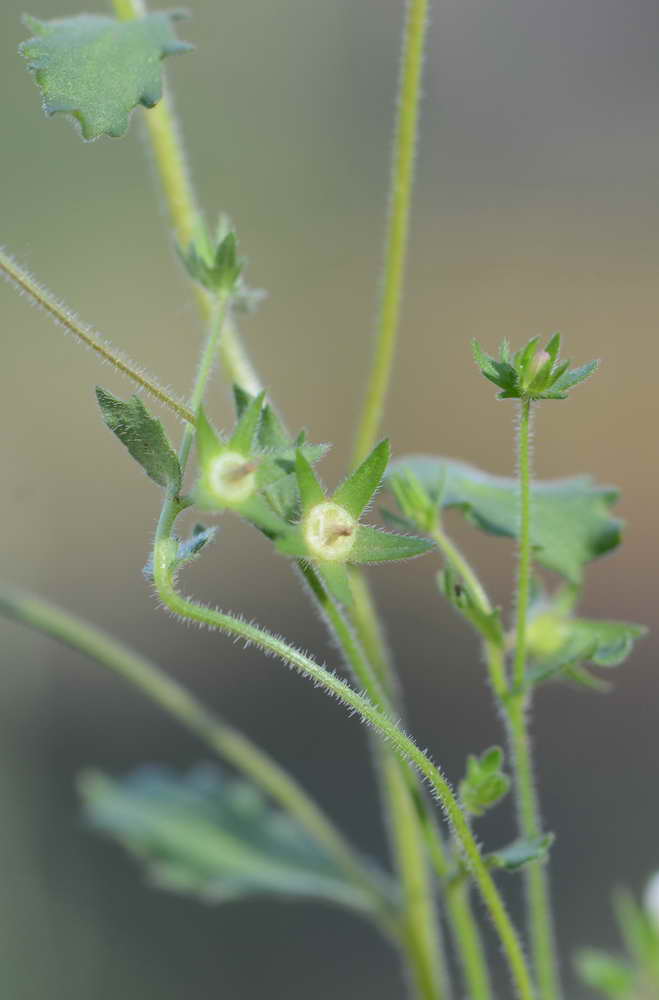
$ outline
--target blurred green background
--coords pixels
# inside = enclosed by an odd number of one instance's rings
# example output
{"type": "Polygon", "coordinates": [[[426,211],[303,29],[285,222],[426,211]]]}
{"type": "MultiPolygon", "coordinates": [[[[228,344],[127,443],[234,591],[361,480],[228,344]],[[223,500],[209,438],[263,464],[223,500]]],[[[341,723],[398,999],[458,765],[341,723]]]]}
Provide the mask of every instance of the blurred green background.
{"type": "MultiPolygon", "coordinates": [[[[566,404],[544,404],[537,423],[536,470],[544,477],[587,471],[624,489],[619,511],[628,522],[625,546],[589,570],[586,611],[653,624],[657,557],[657,236],[659,232],[659,8],[653,0],[442,0],[433,12],[404,324],[386,425],[396,451],[425,450],[464,458],[495,472],[511,472],[513,412],[475,372],[468,347],[473,334],[493,348],[505,334],[514,342],[560,329],[576,362],[601,357],[602,372],[566,404]]],[[[244,325],[250,350],[291,424],[335,445],[323,468],[329,483],[343,474],[369,355],[381,243],[402,1],[193,0],[193,19],[181,29],[198,51],[168,63],[196,177],[208,212],[230,211],[250,260],[249,279],[271,293],[265,307],[244,325]]],[[[76,655],[11,624],[0,622],[0,858],[0,994],[12,1000],[176,1000],[335,997],[399,998],[403,991],[396,960],[368,928],[341,913],[309,905],[234,904],[217,910],[145,889],[135,865],[116,848],[85,831],[79,817],[73,779],[86,764],[121,773],[148,759],[183,767],[207,754],[139,696],[76,655]]],[[[101,425],[92,391],[97,382],[124,394],[130,387],[2,285],[2,574],[105,626],[159,661],[267,747],[317,794],[363,849],[383,858],[385,847],[363,729],[318,691],[271,660],[175,622],[160,612],[141,574],[159,503],[158,493],[101,425]]],[[[65,120],[43,120],[37,90],[17,55],[23,0],[4,0],[0,14],[2,111],[1,242],[90,322],[183,394],[191,381],[200,331],[188,286],[173,256],[135,120],[126,140],[82,144],[65,120]]],[[[659,863],[657,649],[652,636],[616,676],[616,692],[607,698],[555,686],[539,696],[534,726],[546,826],[559,834],[552,856],[561,949],[569,976],[574,946],[615,941],[608,901],[614,883],[639,888],[659,863]]],[[[475,643],[434,592],[431,558],[372,573],[404,677],[412,729],[457,780],[466,755],[501,738],[475,643]]],[[[333,663],[336,656],[286,568],[263,541],[227,518],[217,544],[188,576],[190,590],[258,619],[333,663]]],[[[509,600],[513,547],[481,538],[455,520],[455,531],[501,601],[509,600]]],[[[514,825],[507,805],[480,827],[490,845],[509,840],[514,825]]],[[[218,423],[229,419],[228,393],[218,380],[208,405],[218,423]]],[[[78,12],[53,0],[35,0],[29,12],[46,18],[78,12]]],[[[506,887],[518,915],[521,884],[510,878],[506,887]]],[[[586,997],[572,981],[570,998],[586,997]]]]}

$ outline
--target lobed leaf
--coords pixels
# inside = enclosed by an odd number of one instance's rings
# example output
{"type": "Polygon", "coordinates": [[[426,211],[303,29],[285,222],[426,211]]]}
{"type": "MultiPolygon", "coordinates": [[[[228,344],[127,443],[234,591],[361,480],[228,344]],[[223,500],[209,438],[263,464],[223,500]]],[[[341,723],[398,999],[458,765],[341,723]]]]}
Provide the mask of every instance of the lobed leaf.
{"type": "Polygon", "coordinates": [[[366,911],[370,907],[368,897],[348,882],[319,845],[291,818],[268,803],[258,788],[245,780],[227,779],[216,767],[198,766],[182,777],[165,767],[142,767],[127,778],[116,780],[97,772],[84,772],[79,783],[85,815],[94,827],[119,841],[128,851],[143,862],[150,880],[161,888],[198,897],[206,902],[217,903],[258,895],[321,899],[366,911]]]}
{"type": "Polygon", "coordinates": [[[167,437],[161,422],[150,414],[138,396],[134,395],[127,401],[121,400],[102,388],[97,386],[96,395],[105,423],[126,447],[131,455],[142,467],[148,476],[162,487],[170,488],[178,493],[181,487],[182,475],[178,458],[167,437]]]}
{"type": "MultiPolygon", "coordinates": [[[[532,490],[532,522],[531,535],[537,561],[575,583],[582,582],[584,564],[616,547],[621,540],[621,522],[611,516],[610,509],[619,497],[615,488],[596,486],[587,475],[568,479],[534,482],[532,490]]],[[[518,528],[518,485],[515,479],[491,475],[463,462],[431,456],[413,455],[395,460],[390,466],[388,477],[406,471],[410,471],[427,491],[436,490],[438,483],[443,483],[439,507],[460,509],[469,521],[488,533],[516,539],[518,528]]]]}
{"type": "Polygon", "coordinates": [[[193,47],[177,39],[172,23],[183,16],[180,12],[156,12],[136,20],[122,22],[109,17],[84,14],[64,19],[45,21],[26,16],[25,22],[34,36],[21,44],[20,49],[42,92],[44,112],[49,116],[59,112],[71,115],[79,122],[84,140],[91,140],[103,135],[119,137],[127,131],[131,111],[140,104],[152,108],[162,97],[161,60],[168,55],[188,51],[193,47]]]}

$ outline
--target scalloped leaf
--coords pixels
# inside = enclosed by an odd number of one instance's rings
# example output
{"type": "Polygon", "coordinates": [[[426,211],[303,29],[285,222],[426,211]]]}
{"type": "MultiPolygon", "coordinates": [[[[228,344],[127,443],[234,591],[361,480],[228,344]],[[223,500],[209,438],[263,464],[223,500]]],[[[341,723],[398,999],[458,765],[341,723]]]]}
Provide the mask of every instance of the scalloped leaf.
{"type": "Polygon", "coordinates": [[[127,130],[131,111],[139,105],[152,108],[162,97],[161,60],[168,55],[189,51],[193,46],[178,40],[172,23],[184,16],[180,11],[151,13],[140,19],[122,22],[109,17],[84,14],[68,18],[45,21],[26,16],[24,20],[34,36],[21,44],[19,51],[28,61],[28,67],[34,74],[43,97],[43,107],[46,114],[65,113],[76,119],[85,140],[92,140],[102,135],[120,138],[127,130]]]}
{"type": "Polygon", "coordinates": [[[246,780],[226,778],[218,768],[204,764],[181,776],[167,767],[145,766],[123,779],[114,779],[95,771],[83,773],[79,785],[86,817],[95,828],[119,841],[128,851],[143,862],[151,882],[161,888],[201,898],[204,902],[219,903],[257,895],[322,899],[364,911],[370,908],[369,897],[345,879],[330,857],[294,820],[268,802],[258,788],[246,780]]]}
{"type": "MultiPolygon", "coordinates": [[[[537,561],[574,583],[580,583],[583,577],[583,568],[586,563],[616,547],[621,541],[621,521],[611,516],[610,509],[619,497],[616,488],[597,486],[588,475],[565,479],[535,482],[532,491],[533,512],[531,533],[537,561]]],[[[463,462],[433,456],[413,455],[395,460],[390,467],[388,476],[410,470],[429,493],[437,491],[438,484],[443,485],[439,502],[441,508],[459,508],[469,521],[486,532],[512,538],[517,538],[518,512],[518,485],[515,479],[492,475],[463,462]]]]}

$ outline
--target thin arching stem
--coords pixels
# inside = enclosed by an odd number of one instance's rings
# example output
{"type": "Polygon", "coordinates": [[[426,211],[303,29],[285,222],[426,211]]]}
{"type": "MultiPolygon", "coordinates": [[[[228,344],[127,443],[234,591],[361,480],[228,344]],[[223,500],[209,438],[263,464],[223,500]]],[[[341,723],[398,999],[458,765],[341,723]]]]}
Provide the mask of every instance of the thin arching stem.
{"type": "Polygon", "coordinates": [[[355,439],[353,462],[355,466],[365,458],[376,442],[391,378],[401,311],[402,293],[405,275],[411,201],[413,188],[421,92],[421,82],[430,0],[408,0],[406,25],[404,35],[398,94],[398,108],[392,160],[389,209],[380,305],[374,354],[361,417],[355,439]]]}
{"type": "Polygon", "coordinates": [[[373,903],[376,919],[386,933],[396,938],[401,932],[395,909],[379,881],[361,861],[345,838],[302,787],[275,761],[242,733],[210,711],[184,687],[155,664],[98,628],[40,598],[0,585],[0,613],[52,637],[92,659],[143,692],[147,697],[195,735],[215,753],[249,778],[284,809],[293,816],[328,853],[350,881],[367,893],[373,903]]]}
{"type": "Polygon", "coordinates": [[[91,328],[79,320],[73,312],[59,302],[52,293],[40,284],[6,252],[0,249],[0,273],[18,290],[28,296],[31,302],[50,316],[53,320],[122,374],[127,377],[190,425],[195,423],[195,414],[158,384],[152,377],[144,374],[136,364],[131,361],[91,328]]]}

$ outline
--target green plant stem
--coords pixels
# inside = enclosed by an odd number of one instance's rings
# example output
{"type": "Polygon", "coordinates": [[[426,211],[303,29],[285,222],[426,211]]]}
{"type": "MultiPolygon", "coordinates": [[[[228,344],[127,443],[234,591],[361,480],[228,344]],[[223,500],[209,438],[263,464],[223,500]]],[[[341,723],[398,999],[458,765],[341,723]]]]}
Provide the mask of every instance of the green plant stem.
{"type": "Polygon", "coordinates": [[[77,318],[73,312],[59,302],[50,292],[37,282],[8,254],[0,248],[0,272],[17,289],[28,296],[32,303],[40,308],[60,326],[75,336],[78,340],[156,399],[171,410],[181,419],[190,424],[195,424],[195,414],[166,391],[151,377],[144,374],[136,364],[119,352],[106,340],[77,318]]]}
{"type": "MultiPolygon", "coordinates": [[[[513,670],[513,687],[505,704],[514,768],[513,780],[519,828],[522,836],[531,839],[542,833],[538,798],[535,783],[528,723],[529,697],[525,689],[526,655],[526,638],[532,563],[531,532],[531,400],[525,397],[521,402],[518,436],[518,461],[520,485],[520,511],[517,590],[516,597],[516,640],[513,670]]],[[[540,1000],[560,1000],[562,994],[556,952],[549,884],[545,862],[537,861],[528,865],[524,873],[531,949],[540,1000]]]]}
{"type": "MultiPolygon", "coordinates": [[[[197,203],[180,135],[170,91],[165,82],[161,101],[153,108],[146,111],[144,117],[155,164],[178,243],[184,248],[202,234],[204,226],[202,214],[197,203]]],[[[225,322],[220,348],[220,353],[230,381],[240,385],[254,395],[260,391],[261,383],[243,347],[232,316],[228,316],[225,322]]],[[[142,17],[148,12],[145,0],[113,0],[114,11],[121,20],[130,20],[142,17]]],[[[195,294],[205,325],[210,322],[213,309],[213,297],[195,283],[195,294]]]]}
{"type": "Polygon", "coordinates": [[[0,584],[0,613],[51,637],[88,656],[143,692],[147,697],[194,734],[214,752],[252,780],[297,820],[318,843],[322,845],[351,882],[367,892],[374,905],[374,913],[386,933],[397,939],[401,932],[394,908],[383,888],[364,865],[341,833],[298,783],[279,765],[243,734],[211,712],[184,687],[165,673],[161,668],[99,629],[48,602],[0,584]]]}
{"type": "MultiPolygon", "coordinates": [[[[441,934],[434,896],[429,883],[429,873],[422,828],[415,799],[416,778],[410,782],[408,765],[397,756],[391,748],[376,738],[373,745],[383,803],[389,820],[389,829],[395,862],[404,898],[405,952],[413,979],[416,995],[425,1000],[442,1000],[448,996],[448,978],[441,945],[441,934]]],[[[383,683],[339,607],[323,585],[314,569],[307,564],[300,563],[299,568],[341,651],[356,682],[379,709],[392,715],[392,704],[383,683]]]]}
{"type": "Polygon", "coordinates": [[[520,488],[520,506],[518,556],[518,571],[516,601],[516,637],[513,676],[514,688],[519,691],[523,688],[525,679],[526,655],[526,637],[531,575],[531,547],[530,532],[531,510],[530,438],[531,432],[531,399],[525,398],[521,400],[518,435],[518,465],[520,488]]]}
{"type": "Polygon", "coordinates": [[[422,72],[430,0],[408,0],[398,92],[398,106],[391,175],[389,216],[387,229],[380,309],[373,362],[361,417],[355,440],[353,460],[355,466],[365,458],[375,443],[391,378],[400,318],[408,239],[410,210],[414,178],[414,165],[417,142],[422,72]]]}
{"type": "Polygon", "coordinates": [[[479,929],[474,918],[469,896],[471,889],[469,883],[462,881],[455,885],[449,885],[446,890],[445,903],[454,938],[454,943],[460,963],[469,1000],[492,1000],[492,988],[488,966],[479,929]]]}
{"type": "Polygon", "coordinates": [[[175,503],[168,516],[161,518],[157,531],[154,553],[154,573],[157,590],[162,601],[174,614],[240,638],[279,658],[325,690],[380,733],[403,759],[409,761],[427,781],[438,800],[453,831],[468,870],[472,876],[498,935],[506,958],[517,995],[522,1000],[534,1000],[534,991],[521,943],[468,822],[448,781],[430,759],[399,726],[366,697],[308,656],[275,635],[234,615],[198,603],[183,596],[175,586],[171,567],[177,543],[170,536],[176,513],[175,503]]]}
{"type": "MultiPolygon", "coordinates": [[[[491,602],[480,580],[464,556],[438,523],[430,534],[434,539],[449,565],[460,578],[475,602],[483,613],[490,615],[493,610],[491,602]]],[[[485,657],[491,685],[498,700],[504,700],[508,691],[504,649],[487,637],[483,637],[484,641],[485,657]]]]}

